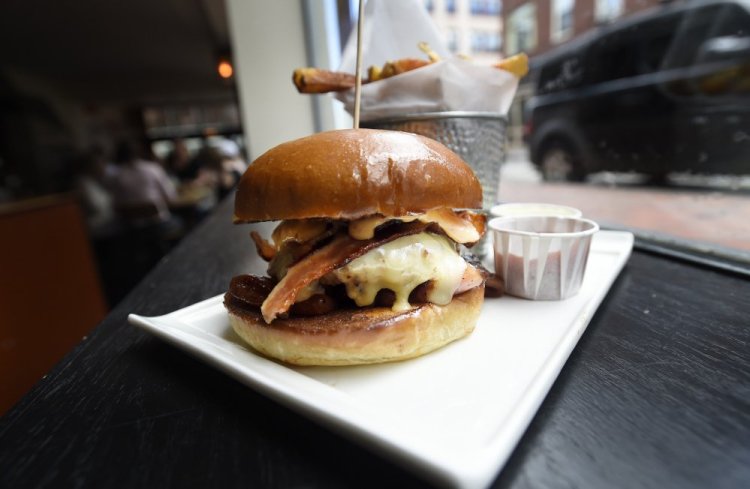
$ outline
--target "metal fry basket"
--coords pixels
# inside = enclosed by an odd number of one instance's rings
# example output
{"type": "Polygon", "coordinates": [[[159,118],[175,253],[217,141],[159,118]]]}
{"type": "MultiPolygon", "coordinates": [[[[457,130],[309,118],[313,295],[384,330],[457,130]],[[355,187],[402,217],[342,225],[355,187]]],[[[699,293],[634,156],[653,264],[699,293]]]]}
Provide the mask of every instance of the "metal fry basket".
{"type": "Polygon", "coordinates": [[[361,127],[394,130],[414,133],[437,140],[452,150],[471,166],[481,183],[483,190],[483,207],[487,210],[496,203],[500,174],[500,169],[505,157],[504,147],[507,118],[500,113],[482,112],[452,111],[409,114],[397,117],[366,121],[362,121],[361,127]]]}

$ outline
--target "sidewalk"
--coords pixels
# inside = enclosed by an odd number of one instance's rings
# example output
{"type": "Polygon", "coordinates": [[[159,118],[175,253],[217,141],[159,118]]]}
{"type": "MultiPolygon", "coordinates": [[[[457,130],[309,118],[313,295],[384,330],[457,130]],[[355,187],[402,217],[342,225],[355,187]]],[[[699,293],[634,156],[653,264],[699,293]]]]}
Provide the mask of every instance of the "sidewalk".
{"type": "MultiPolygon", "coordinates": [[[[544,183],[539,173],[529,161],[526,147],[509,148],[502,170],[498,196],[501,202],[546,202],[568,205],[581,209],[586,216],[606,225],[618,226],[685,239],[700,243],[709,243],[750,253],[750,194],[708,188],[699,190],[676,187],[656,188],[628,185],[615,186],[604,183],[544,183]]],[[[722,177],[703,178],[702,184],[722,177]]],[[[628,180],[627,174],[620,180],[628,180]]]]}

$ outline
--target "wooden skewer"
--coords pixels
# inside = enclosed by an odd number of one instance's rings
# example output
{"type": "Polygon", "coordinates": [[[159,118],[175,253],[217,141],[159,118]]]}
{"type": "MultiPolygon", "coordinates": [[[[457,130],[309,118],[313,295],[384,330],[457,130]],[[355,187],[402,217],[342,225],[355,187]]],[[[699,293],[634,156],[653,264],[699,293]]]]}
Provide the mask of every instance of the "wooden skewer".
{"type": "Polygon", "coordinates": [[[364,0],[359,0],[359,6],[357,32],[357,50],[355,88],[355,98],[353,124],[354,129],[358,129],[360,120],[361,91],[362,79],[361,71],[362,59],[362,36],[364,12],[364,0]]]}

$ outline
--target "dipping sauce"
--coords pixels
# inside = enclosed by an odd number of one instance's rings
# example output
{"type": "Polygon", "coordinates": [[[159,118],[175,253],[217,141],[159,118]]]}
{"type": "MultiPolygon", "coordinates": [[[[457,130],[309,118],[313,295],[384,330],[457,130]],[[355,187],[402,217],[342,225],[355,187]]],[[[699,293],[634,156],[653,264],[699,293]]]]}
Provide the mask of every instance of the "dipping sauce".
{"type": "Polygon", "coordinates": [[[509,217],[532,216],[550,216],[579,218],[582,216],[582,212],[578,209],[572,207],[554,204],[542,203],[507,203],[493,206],[490,210],[491,217],[509,217]]]}
{"type": "Polygon", "coordinates": [[[507,294],[534,300],[562,300],[573,296],[578,293],[584,277],[592,235],[600,228],[595,222],[580,218],[531,216],[494,218],[487,224],[493,235],[494,246],[495,272],[504,281],[507,294]]]}

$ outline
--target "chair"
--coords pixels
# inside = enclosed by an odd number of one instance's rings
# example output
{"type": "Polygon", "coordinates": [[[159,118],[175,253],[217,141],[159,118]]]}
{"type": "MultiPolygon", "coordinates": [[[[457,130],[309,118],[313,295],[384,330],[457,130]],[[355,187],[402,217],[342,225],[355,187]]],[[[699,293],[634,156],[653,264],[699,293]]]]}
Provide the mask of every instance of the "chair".
{"type": "Polygon", "coordinates": [[[11,406],[91,330],[108,312],[82,215],[75,198],[67,195],[56,195],[8,205],[0,206],[0,314],[0,416],[11,406]]]}

